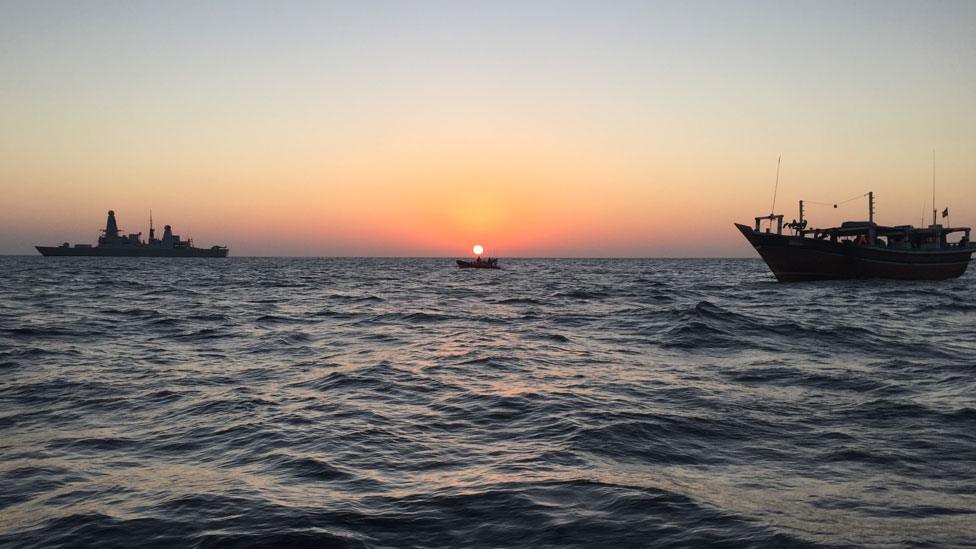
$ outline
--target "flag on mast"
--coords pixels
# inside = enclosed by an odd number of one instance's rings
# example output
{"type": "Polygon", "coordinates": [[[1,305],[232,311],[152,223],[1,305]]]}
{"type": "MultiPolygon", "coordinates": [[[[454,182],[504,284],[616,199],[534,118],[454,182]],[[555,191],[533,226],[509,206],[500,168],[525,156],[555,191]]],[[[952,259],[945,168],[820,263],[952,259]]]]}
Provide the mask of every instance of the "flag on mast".
{"type": "Polygon", "coordinates": [[[948,208],[945,208],[942,212],[942,218],[944,218],[948,217],[949,213],[949,212],[948,208]]]}

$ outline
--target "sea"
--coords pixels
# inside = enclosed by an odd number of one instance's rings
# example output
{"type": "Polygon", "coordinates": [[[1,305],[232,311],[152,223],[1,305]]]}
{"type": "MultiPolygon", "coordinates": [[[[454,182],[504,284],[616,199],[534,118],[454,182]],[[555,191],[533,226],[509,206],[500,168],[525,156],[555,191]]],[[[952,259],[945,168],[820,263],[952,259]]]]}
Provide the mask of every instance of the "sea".
{"type": "Polygon", "coordinates": [[[957,280],[933,282],[851,281],[779,284],[759,259],[502,259],[500,270],[459,270],[452,259],[258,258],[199,259],[0,257],[0,547],[451,547],[976,547],[976,268],[957,280]]]}

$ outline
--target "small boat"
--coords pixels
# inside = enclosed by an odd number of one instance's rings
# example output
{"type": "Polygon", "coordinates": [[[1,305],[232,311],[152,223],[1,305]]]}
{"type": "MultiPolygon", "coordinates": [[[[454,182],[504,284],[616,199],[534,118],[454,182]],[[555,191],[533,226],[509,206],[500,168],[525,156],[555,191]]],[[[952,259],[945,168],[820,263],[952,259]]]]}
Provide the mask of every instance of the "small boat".
{"type": "Polygon", "coordinates": [[[499,269],[498,264],[498,258],[489,258],[483,259],[479,256],[476,260],[472,261],[458,260],[456,262],[459,268],[465,269],[469,268],[484,269],[499,269]]]}

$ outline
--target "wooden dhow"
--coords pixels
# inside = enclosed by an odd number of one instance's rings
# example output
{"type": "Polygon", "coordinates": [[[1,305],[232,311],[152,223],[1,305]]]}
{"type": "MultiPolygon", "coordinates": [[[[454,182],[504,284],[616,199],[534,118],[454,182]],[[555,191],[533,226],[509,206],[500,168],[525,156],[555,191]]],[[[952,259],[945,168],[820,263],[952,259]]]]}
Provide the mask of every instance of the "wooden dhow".
{"type": "MultiPolygon", "coordinates": [[[[780,282],[818,280],[872,278],[912,280],[939,280],[959,277],[965,272],[976,248],[970,239],[971,228],[946,226],[936,223],[936,212],[933,210],[933,223],[927,227],[916,227],[909,225],[886,226],[874,223],[874,194],[870,192],[865,195],[868,199],[868,221],[846,221],[838,227],[808,228],[804,213],[804,202],[800,200],[799,219],[784,225],[783,215],[756,216],[754,226],[735,223],[737,228],[756,250],[780,282]],[[789,230],[791,234],[784,234],[784,228],[789,230]],[[769,222],[763,231],[763,222],[769,222]]],[[[947,208],[943,213],[943,219],[949,215],[947,208]]]]}

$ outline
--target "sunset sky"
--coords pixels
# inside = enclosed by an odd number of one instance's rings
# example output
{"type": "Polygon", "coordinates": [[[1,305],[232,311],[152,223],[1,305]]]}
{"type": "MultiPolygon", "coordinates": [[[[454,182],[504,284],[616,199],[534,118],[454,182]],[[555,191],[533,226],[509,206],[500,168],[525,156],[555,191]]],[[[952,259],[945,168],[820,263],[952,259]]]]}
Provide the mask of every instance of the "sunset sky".
{"type": "MultiPolygon", "coordinates": [[[[731,223],[770,212],[778,155],[783,156],[776,210],[795,218],[797,199],[832,203],[874,190],[880,223],[918,223],[931,217],[932,154],[935,150],[937,208],[949,207],[951,224],[976,225],[976,1],[954,2],[501,2],[0,2],[0,254],[31,254],[33,244],[92,243],[112,208],[123,230],[148,233],[148,213],[199,245],[227,244],[233,255],[331,255],[464,256],[476,242],[498,256],[751,256],[755,254],[731,223]]],[[[807,212],[814,226],[866,218],[866,200],[835,209],[812,205],[807,212]]]]}

